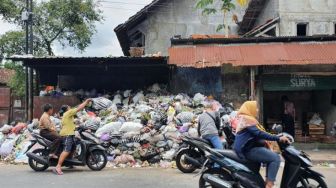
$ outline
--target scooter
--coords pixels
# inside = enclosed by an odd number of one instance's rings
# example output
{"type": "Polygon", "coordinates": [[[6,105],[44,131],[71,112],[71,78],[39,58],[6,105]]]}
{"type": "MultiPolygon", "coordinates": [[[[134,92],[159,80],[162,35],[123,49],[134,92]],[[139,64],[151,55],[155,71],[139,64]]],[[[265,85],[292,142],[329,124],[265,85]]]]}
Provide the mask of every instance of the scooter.
{"type": "MultiPolygon", "coordinates": [[[[212,147],[212,144],[208,141],[204,139],[200,138],[195,138],[186,136],[182,136],[182,143],[176,154],[176,159],[175,157],[177,167],[181,172],[186,173],[191,173],[195,171],[197,169],[201,168],[206,159],[205,154],[200,148],[199,149],[195,143],[195,142],[201,142],[205,144],[210,147],[212,147]]],[[[222,142],[224,150],[225,149],[231,149],[233,145],[235,137],[235,134],[234,134],[231,126],[229,121],[225,120],[225,118],[221,118],[222,122],[222,124],[221,131],[225,134],[225,138],[222,142]]]]}
{"type": "MultiPolygon", "coordinates": [[[[105,150],[99,143],[99,139],[90,136],[91,134],[87,132],[82,128],[78,128],[77,130],[81,138],[82,139],[76,138],[76,151],[73,159],[66,159],[63,164],[63,166],[83,166],[87,165],[90,169],[94,171],[99,171],[106,167],[107,161],[107,156],[105,150]]],[[[31,145],[27,148],[26,154],[28,157],[29,166],[36,171],[44,171],[51,166],[56,166],[59,159],[49,158],[50,151],[50,147],[52,142],[42,137],[37,133],[32,130],[29,130],[32,135],[33,139],[31,141],[31,145]],[[37,143],[44,147],[42,148],[36,149],[30,152],[28,151],[37,143]]]]}
{"type": "MultiPolygon", "coordinates": [[[[259,172],[260,164],[249,161],[239,158],[233,150],[216,150],[211,148],[205,144],[199,142],[195,144],[204,150],[207,158],[206,162],[203,165],[202,174],[199,180],[199,187],[202,188],[208,187],[225,188],[264,188],[265,184],[264,180],[259,172]],[[220,168],[214,168],[214,163],[219,164],[220,168]]],[[[311,169],[312,163],[307,154],[294,148],[292,144],[294,141],[293,137],[286,133],[283,133],[278,136],[285,136],[290,139],[290,143],[278,143],[283,157],[285,161],[285,165],[280,188],[313,188],[311,187],[327,188],[323,175],[311,169]]]]}

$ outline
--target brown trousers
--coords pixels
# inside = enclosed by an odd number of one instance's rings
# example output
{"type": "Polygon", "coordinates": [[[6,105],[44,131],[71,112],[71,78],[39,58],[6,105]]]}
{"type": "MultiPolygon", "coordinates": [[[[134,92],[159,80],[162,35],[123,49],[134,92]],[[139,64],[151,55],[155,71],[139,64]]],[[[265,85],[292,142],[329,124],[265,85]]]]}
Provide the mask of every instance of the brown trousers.
{"type": "Polygon", "coordinates": [[[57,134],[57,132],[48,130],[46,129],[44,129],[40,131],[40,135],[45,138],[53,142],[52,146],[50,148],[50,153],[52,154],[56,154],[58,149],[59,148],[62,141],[62,137],[57,134]]]}

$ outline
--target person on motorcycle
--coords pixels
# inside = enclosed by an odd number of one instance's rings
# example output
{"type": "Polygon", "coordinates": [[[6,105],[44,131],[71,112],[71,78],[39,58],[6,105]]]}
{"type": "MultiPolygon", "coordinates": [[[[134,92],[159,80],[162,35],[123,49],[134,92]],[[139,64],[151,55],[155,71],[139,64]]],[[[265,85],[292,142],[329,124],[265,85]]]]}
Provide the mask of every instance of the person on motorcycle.
{"type": "Polygon", "coordinates": [[[223,145],[220,138],[220,123],[221,125],[219,114],[216,110],[218,108],[216,104],[213,100],[210,100],[206,102],[204,111],[199,117],[198,133],[202,138],[207,140],[212,144],[215,149],[223,149],[223,145]]]}
{"type": "Polygon", "coordinates": [[[42,108],[44,112],[41,117],[39,123],[40,135],[45,138],[53,142],[50,148],[50,153],[49,157],[53,158],[57,158],[57,156],[56,154],[59,147],[61,143],[62,139],[59,135],[56,130],[56,126],[54,124],[51,120],[50,117],[53,113],[53,106],[50,104],[44,104],[42,108]]]}
{"type": "Polygon", "coordinates": [[[60,134],[63,138],[63,151],[60,156],[58,162],[58,163],[54,171],[57,175],[62,175],[63,173],[61,168],[64,161],[70,154],[73,151],[75,143],[75,130],[76,126],[74,122],[74,118],[77,112],[78,112],[84,109],[88,104],[91,100],[92,99],[87,99],[81,104],[76,108],[70,108],[70,106],[67,106],[67,108],[62,107],[64,111],[62,115],[62,128],[60,132],[60,134]]]}
{"type": "Polygon", "coordinates": [[[288,138],[284,136],[280,137],[267,133],[263,127],[259,123],[257,119],[258,114],[257,101],[246,101],[241,107],[238,112],[238,120],[239,122],[236,131],[236,135],[234,145],[234,149],[239,157],[255,162],[267,164],[266,184],[265,187],[268,188],[272,188],[276,179],[276,176],[281,162],[280,157],[278,154],[265,147],[267,145],[267,141],[272,141],[289,142],[288,138]]]}

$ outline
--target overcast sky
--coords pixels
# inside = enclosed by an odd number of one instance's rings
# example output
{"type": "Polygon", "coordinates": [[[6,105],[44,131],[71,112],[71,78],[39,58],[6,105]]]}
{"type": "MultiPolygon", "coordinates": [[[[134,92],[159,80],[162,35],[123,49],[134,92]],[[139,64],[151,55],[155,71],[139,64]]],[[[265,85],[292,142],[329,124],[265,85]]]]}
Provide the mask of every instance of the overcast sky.
{"type": "MultiPolygon", "coordinates": [[[[61,56],[106,56],[110,55],[117,56],[122,56],[123,54],[116,36],[114,32],[114,28],[121,23],[125,22],[129,17],[133,15],[147,4],[148,4],[153,0],[104,0],[101,4],[101,8],[103,11],[103,15],[105,20],[101,23],[97,23],[97,32],[92,38],[92,43],[82,54],[70,48],[63,49],[57,44],[54,49],[56,55],[61,56]]],[[[15,26],[5,23],[0,21],[0,35],[10,30],[16,29],[15,26]]]]}

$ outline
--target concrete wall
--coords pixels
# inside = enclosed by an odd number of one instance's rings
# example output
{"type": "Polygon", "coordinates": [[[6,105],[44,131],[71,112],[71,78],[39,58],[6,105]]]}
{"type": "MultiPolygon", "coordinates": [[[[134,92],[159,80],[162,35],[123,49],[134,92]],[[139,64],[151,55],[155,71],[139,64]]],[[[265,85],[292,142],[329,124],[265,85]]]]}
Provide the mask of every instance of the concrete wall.
{"type": "Polygon", "coordinates": [[[176,68],[172,74],[172,78],[170,82],[170,90],[174,93],[186,93],[192,96],[197,93],[201,93],[205,95],[210,95],[215,96],[216,99],[220,99],[223,89],[222,90],[221,72],[220,68],[206,68],[202,69],[192,68],[176,68]]]}
{"type": "Polygon", "coordinates": [[[297,23],[308,23],[308,35],[331,34],[335,34],[336,12],[336,0],[270,0],[263,11],[260,15],[257,22],[255,26],[259,25],[266,22],[269,19],[275,18],[278,14],[280,17],[280,23],[278,27],[278,32],[280,36],[296,36],[296,27],[297,23]]]}
{"type": "MultiPolygon", "coordinates": [[[[151,12],[147,19],[136,27],[129,31],[128,35],[138,30],[145,34],[145,54],[152,54],[160,51],[164,55],[168,55],[167,50],[170,45],[170,39],[175,35],[180,35],[184,38],[189,37],[193,34],[224,34],[223,30],[216,32],[217,26],[223,23],[223,14],[219,13],[215,15],[203,16],[201,10],[197,10],[195,7],[196,0],[172,0],[155,9],[155,11],[151,12]]],[[[232,15],[236,14],[241,21],[245,9],[237,6],[237,9],[228,14],[227,18],[230,28],[230,34],[237,34],[238,27],[232,20],[232,15]]]]}
{"type": "Polygon", "coordinates": [[[278,13],[279,7],[279,2],[276,0],[269,0],[265,6],[263,10],[259,16],[255,24],[255,26],[258,26],[263,24],[270,19],[271,19],[275,18],[279,16],[279,11],[278,13]]]}

